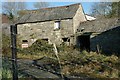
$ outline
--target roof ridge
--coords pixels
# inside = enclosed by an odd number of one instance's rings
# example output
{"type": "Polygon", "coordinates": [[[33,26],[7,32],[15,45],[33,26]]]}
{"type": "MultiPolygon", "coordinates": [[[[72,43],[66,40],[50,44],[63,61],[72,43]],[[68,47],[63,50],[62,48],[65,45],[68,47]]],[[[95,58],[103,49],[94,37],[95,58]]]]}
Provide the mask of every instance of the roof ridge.
{"type": "Polygon", "coordinates": [[[57,8],[62,8],[72,6],[76,5],[80,5],[80,3],[74,3],[76,4],[72,4],[61,6],[57,6],[53,7],[41,8],[42,9],[46,9],[57,8]]]}
{"type": "Polygon", "coordinates": [[[48,8],[37,9],[37,10],[26,11],[26,14],[22,17],[19,22],[31,22],[32,20],[32,22],[35,21],[42,21],[49,20],[64,19],[68,19],[69,17],[69,19],[74,17],[75,14],[79,7],[80,3],[76,3],[78,4],[74,4],[63,6],[54,7],[48,8]],[[31,19],[26,18],[29,16],[24,16],[27,15],[31,15],[29,14],[33,15],[29,18],[31,19]],[[29,20],[26,21],[24,20],[27,19],[29,20]]]}
{"type": "Polygon", "coordinates": [[[37,9],[31,10],[24,10],[27,11],[36,11],[43,10],[47,10],[57,8],[63,8],[71,6],[80,5],[82,4],[78,3],[74,3],[76,4],[72,4],[61,6],[50,7],[37,9]]]}

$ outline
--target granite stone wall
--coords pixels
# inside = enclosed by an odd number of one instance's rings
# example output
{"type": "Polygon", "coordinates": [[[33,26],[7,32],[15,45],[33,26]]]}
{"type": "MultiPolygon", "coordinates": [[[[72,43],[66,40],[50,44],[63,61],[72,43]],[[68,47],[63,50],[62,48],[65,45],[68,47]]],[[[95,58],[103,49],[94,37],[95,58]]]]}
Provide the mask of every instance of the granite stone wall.
{"type": "Polygon", "coordinates": [[[18,36],[17,37],[19,41],[19,44],[23,43],[22,42],[22,40],[28,40],[28,44],[30,45],[38,39],[48,39],[48,42],[51,43],[61,44],[63,40],[62,39],[62,38],[67,37],[68,37],[73,34],[73,20],[71,19],[68,19],[64,20],[60,20],[60,29],[56,30],[54,30],[54,22],[56,21],[49,21],[41,22],[33,23],[29,23],[21,24],[17,25],[18,34],[17,34],[18,36]]]}
{"type": "Polygon", "coordinates": [[[90,39],[90,43],[91,45],[90,44],[91,50],[92,51],[99,51],[103,53],[110,54],[115,54],[120,55],[120,26],[116,26],[118,27],[112,29],[99,34],[99,35],[96,36],[90,39]]]}
{"type": "Polygon", "coordinates": [[[120,54],[120,20],[117,18],[100,18],[102,19],[97,19],[99,20],[85,22],[81,24],[80,25],[78,29],[79,29],[80,32],[83,27],[85,29],[80,33],[85,33],[85,32],[89,33],[93,33],[90,35],[90,45],[91,51],[99,51],[103,53],[110,54],[118,54],[116,55],[120,54]]]}

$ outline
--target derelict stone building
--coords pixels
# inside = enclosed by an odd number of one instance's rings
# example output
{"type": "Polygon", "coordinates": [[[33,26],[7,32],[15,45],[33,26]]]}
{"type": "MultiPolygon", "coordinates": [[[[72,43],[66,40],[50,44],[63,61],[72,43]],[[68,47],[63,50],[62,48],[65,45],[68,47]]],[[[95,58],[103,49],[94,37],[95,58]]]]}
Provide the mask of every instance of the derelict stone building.
{"type": "Polygon", "coordinates": [[[54,43],[59,45],[60,44],[63,42],[69,45],[74,45],[78,46],[82,50],[87,49],[85,50],[91,51],[89,50],[102,52],[109,53],[120,53],[120,30],[120,23],[118,18],[111,19],[113,18],[105,19],[107,18],[96,19],[89,16],[89,21],[85,14],[81,5],[82,4],[73,4],[71,5],[58,7],[46,8],[41,9],[37,10],[27,11],[27,14],[26,14],[21,18],[17,24],[18,36],[19,44],[21,45],[25,42],[27,42],[28,46],[29,46],[33,43],[38,39],[42,39],[48,41],[48,43],[54,43]]]}
{"type": "Polygon", "coordinates": [[[85,17],[83,9],[81,5],[82,4],[73,4],[71,5],[58,7],[46,8],[41,9],[32,11],[32,12],[25,15],[21,18],[17,24],[18,35],[18,39],[19,39],[21,43],[24,42],[28,42],[28,45],[30,45],[38,39],[41,39],[46,40],[50,43],[62,44],[60,43],[64,42],[68,44],[75,44],[75,40],[74,35],[75,34],[80,23],[86,21],[86,17],[85,17]]]}
{"type": "Polygon", "coordinates": [[[119,47],[120,43],[120,19],[118,18],[101,18],[97,19],[93,21],[88,21],[80,23],[80,24],[77,30],[78,30],[76,34],[77,41],[76,42],[78,46],[82,49],[85,49],[93,51],[98,51],[98,52],[110,54],[110,53],[113,54],[113,53],[119,55],[120,53],[120,45],[119,47]]]}

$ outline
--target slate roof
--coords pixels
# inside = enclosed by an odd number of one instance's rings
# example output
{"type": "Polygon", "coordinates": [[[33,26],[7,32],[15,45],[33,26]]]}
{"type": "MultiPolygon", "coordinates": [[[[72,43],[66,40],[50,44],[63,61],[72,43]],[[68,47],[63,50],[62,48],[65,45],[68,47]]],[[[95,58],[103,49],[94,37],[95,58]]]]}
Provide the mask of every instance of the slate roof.
{"type": "Polygon", "coordinates": [[[32,11],[34,13],[29,13],[23,16],[17,23],[24,23],[33,22],[42,21],[55,20],[73,18],[75,14],[79,7],[80,3],[76,3],[78,4],[74,4],[65,6],[56,7],[48,8],[44,8],[32,11]]]}
{"type": "Polygon", "coordinates": [[[117,18],[107,18],[109,19],[105,18],[99,18],[101,19],[97,19],[93,21],[88,21],[80,23],[80,26],[78,27],[78,31],[81,31],[81,29],[84,29],[83,33],[84,32],[99,32],[97,33],[105,32],[106,31],[117,27],[120,26],[120,20],[117,18]]]}

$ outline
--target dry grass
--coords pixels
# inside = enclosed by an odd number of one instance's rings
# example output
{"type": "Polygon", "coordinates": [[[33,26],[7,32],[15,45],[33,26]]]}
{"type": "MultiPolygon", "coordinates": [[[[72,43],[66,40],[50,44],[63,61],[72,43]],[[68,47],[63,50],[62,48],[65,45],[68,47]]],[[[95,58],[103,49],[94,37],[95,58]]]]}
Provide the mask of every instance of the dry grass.
{"type": "Polygon", "coordinates": [[[17,58],[27,59],[31,59],[31,60],[35,59],[39,59],[43,57],[45,55],[36,55],[26,54],[22,54],[18,53],[17,56],[17,58]]]}
{"type": "Polygon", "coordinates": [[[70,54],[69,50],[67,53],[63,53],[59,54],[62,66],[62,73],[66,75],[73,75],[73,76],[75,75],[80,76],[82,74],[90,76],[88,77],[99,78],[118,78],[119,74],[118,76],[119,71],[116,67],[116,64],[118,64],[118,57],[114,55],[110,56],[106,56],[102,54],[99,54],[95,52],[91,52],[89,53],[85,51],[82,51],[84,52],[77,54],[79,53],[73,53],[71,52],[70,54]]]}

